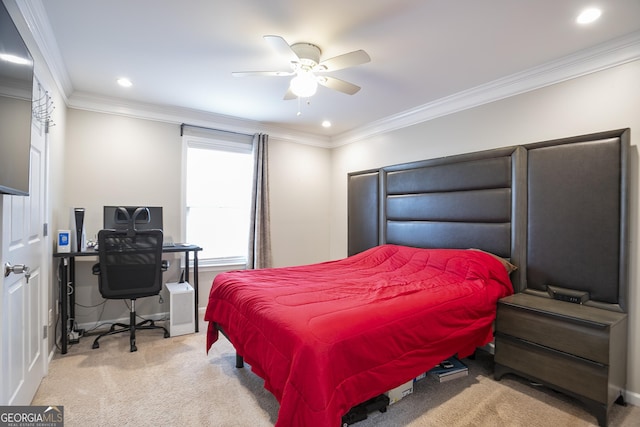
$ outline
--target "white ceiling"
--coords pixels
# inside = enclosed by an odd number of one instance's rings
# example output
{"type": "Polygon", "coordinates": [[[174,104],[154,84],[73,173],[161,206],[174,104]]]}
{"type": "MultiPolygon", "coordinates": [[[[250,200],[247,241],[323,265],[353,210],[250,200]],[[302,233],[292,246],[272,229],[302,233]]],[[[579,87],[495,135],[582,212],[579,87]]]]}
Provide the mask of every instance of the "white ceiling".
{"type": "Polygon", "coordinates": [[[455,95],[513,76],[561,63],[564,58],[588,57],[588,52],[618,40],[640,40],[640,0],[234,0],[230,1],[212,0],[27,0],[40,12],[41,28],[47,40],[48,54],[56,61],[66,98],[117,98],[122,102],[135,102],[188,109],[254,121],[261,124],[328,137],[336,137],[455,95]],[[372,62],[330,74],[363,87],[352,97],[320,86],[308,104],[282,100],[288,86],[289,77],[232,77],[232,71],[267,70],[289,70],[287,63],[264,41],[262,35],[280,35],[290,43],[305,42],[316,44],[323,50],[321,60],[361,48],[369,54],[372,62]],[[602,18],[591,26],[578,26],[574,19],[583,8],[594,5],[603,8],[602,18]],[[124,76],[132,80],[133,87],[126,89],[116,86],[116,78],[124,76]],[[319,123],[328,118],[334,126],[324,130],[319,123]]]}

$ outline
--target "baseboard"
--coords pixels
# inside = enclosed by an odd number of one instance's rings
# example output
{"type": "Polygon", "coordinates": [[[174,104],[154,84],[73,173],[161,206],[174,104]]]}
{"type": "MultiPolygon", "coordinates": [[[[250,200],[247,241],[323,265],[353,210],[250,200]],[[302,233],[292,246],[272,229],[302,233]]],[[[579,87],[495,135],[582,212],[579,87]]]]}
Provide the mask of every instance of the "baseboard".
{"type": "Polygon", "coordinates": [[[640,407],[640,393],[636,393],[626,390],[624,394],[625,396],[625,401],[629,404],[640,407]]]}

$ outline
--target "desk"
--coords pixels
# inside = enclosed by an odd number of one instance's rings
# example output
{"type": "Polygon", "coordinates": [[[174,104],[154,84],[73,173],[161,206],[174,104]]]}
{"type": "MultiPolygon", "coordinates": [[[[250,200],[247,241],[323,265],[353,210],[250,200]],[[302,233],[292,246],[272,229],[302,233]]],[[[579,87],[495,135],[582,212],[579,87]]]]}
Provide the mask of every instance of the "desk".
{"type": "MultiPolygon", "coordinates": [[[[61,353],[66,355],[68,347],[68,338],[67,323],[69,318],[75,318],[75,257],[98,257],[98,251],[92,250],[79,252],[54,253],[52,257],[60,259],[59,268],[59,290],[60,296],[62,333],[61,340],[61,353]],[[68,292],[67,286],[71,287],[71,292],[68,292]]],[[[203,249],[196,245],[176,244],[173,246],[163,246],[163,253],[184,253],[185,257],[185,280],[194,286],[195,320],[195,332],[199,332],[198,305],[198,252],[203,249]],[[194,278],[193,282],[189,282],[189,266],[191,253],[193,253],[193,270],[194,278]]]]}

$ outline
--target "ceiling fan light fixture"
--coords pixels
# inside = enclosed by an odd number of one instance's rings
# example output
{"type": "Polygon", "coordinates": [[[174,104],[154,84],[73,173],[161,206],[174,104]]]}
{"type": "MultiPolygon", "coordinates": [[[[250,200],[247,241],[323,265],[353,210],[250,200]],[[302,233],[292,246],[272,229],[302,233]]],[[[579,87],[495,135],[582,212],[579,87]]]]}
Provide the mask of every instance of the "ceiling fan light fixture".
{"type": "Polygon", "coordinates": [[[300,98],[304,98],[312,96],[316,93],[318,84],[316,77],[312,72],[306,71],[302,71],[297,74],[290,82],[290,89],[293,94],[300,98]]]}

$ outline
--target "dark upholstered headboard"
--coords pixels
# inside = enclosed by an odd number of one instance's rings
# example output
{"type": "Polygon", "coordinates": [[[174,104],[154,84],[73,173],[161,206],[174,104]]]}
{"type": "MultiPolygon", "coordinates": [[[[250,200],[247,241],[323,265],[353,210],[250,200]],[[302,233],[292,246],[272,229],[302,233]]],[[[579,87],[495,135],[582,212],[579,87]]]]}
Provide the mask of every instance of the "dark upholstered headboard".
{"type": "Polygon", "coordinates": [[[548,297],[548,286],[589,293],[588,304],[617,311],[626,311],[627,295],[628,225],[628,173],[629,129],[594,134],[409,163],[348,174],[348,255],[385,243],[430,248],[474,248],[483,249],[509,259],[520,268],[511,275],[515,290],[548,297]]]}

